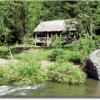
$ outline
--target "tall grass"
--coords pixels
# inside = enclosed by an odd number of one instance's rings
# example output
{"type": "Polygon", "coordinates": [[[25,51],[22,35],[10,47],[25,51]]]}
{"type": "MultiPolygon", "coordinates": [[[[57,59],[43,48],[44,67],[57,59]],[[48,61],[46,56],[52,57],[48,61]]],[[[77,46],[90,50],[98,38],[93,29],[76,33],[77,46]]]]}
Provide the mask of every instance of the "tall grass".
{"type": "Polygon", "coordinates": [[[67,62],[66,63],[64,62],[57,62],[56,64],[49,67],[48,75],[48,79],[51,81],[62,83],[77,84],[81,84],[85,82],[85,79],[86,75],[85,74],[81,69],[77,68],[76,68],[71,64],[67,62]]]}
{"type": "MultiPolygon", "coordinates": [[[[40,61],[43,60],[47,59],[49,54],[50,54],[51,50],[36,49],[32,48],[30,50],[26,52],[20,53],[19,54],[17,53],[13,55],[14,59],[20,60],[19,61],[19,63],[6,65],[5,67],[0,67],[0,85],[29,85],[38,83],[43,82],[46,80],[46,76],[45,72],[41,67],[40,61]]],[[[9,59],[9,56],[8,57],[9,59]]]]}
{"type": "Polygon", "coordinates": [[[39,63],[34,61],[30,62],[23,63],[15,64],[14,64],[1,68],[0,69],[0,85],[30,85],[45,81],[46,77],[45,73],[41,68],[39,63]]]}

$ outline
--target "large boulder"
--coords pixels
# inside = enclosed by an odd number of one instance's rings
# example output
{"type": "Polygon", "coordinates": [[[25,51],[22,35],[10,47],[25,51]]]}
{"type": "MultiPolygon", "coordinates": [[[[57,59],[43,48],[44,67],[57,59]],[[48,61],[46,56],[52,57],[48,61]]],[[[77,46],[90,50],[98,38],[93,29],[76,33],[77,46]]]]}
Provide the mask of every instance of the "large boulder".
{"type": "Polygon", "coordinates": [[[100,49],[93,51],[89,56],[86,62],[86,64],[85,69],[88,76],[88,77],[93,78],[99,80],[100,80],[100,49]]]}

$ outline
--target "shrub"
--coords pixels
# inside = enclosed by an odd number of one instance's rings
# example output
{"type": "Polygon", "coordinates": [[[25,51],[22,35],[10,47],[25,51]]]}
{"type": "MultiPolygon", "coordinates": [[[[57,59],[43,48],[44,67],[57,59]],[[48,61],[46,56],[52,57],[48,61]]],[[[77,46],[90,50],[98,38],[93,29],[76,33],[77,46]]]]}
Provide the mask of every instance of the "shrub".
{"type": "Polygon", "coordinates": [[[94,38],[95,42],[95,47],[96,49],[100,49],[100,37],[96,35],[94,38]]]}
{"type": "Polygon", "coordinates": [[[85,39],[80,39],[80,40],[76,42],[76,49],[83,50],[87,52],[88,53],[89,53],[93,50],[95,46],[95,41],[94,43],[93,39],[87,39],[89,38],[85,39]]]}
{"type": "Polygon", "coordinates": [[[69,50],[75,50],[75,40],[74,42],[64,45],[63,48],[65,48],[69,50]]]}
{"type": "Polygon", "coordinates": [[[50,59],[55,61],[59,59],[63,59],[63,55],[64,53],[62,48],[61,41],[60,37],[56,36],[54,38],[53,36],[53,41],[52,45],[53,49],[51,54],[49,56],[50,59]]]}
{"type": "Polygon", "coordinates": [[[85,77],[86,77],[85,73],[81,71],[81,69],[73,67],[73,65],[69,63],[65,63],[61,62],[60,63],[56,63],[56,64],[49,67],[48,74],[48,79],[51,81],[63,83],[76,84],[81,84],[85,82],[85,77]]]}
{"type": "Polygon", "coordinates": [[[73,42],[64,46],[66,48],[73,50],[79,50],[79,51],[83,50],[87,52],[87,53],[94,49],[95,47],[95,41],[92,39],[84,38],[80,38],[80,39],[73,42]]]}
{"type": "Polygon", "coordinates": [[[7,77],[5,73],[5,69],[0,67],[0,85],[6,85],[7,81],[6,83],[7,80],[7,77]]]}
{"type": "Polygon", "coordinates": [[[50,59],[55,61],[59,59],[63,59],[63,53],[64,55],[63,50],[64,49],[58,48],[59,49],[55,48],[57,49],[53,49],[51,55],[49,55],[49,57],[50,59]]]}
{"type": "Polygon", "coordinates": [[[86,58],[88,55],[89,54],[95,49],[95,41],[93,39],[83,38],[85,39],[81,38],[80,39],[75,41],[70,44],[69,44],[64,47],[72,51],[75,51],[74,54],[70,55],[69,60],[75,62],[83,63],[86,58]]]}
{"type": "Polygon", "coordinates": [[[28,35],[23,37],[22,42],[22,43],[26,44],[35,45],[35,40],[32,35],[33,34],[28,34],[28,35]]]}
{"type": "Polygon", "coordinates": [[[46,77],[45,73],[44,72],[40,67],[40,64],[36,62],[27,63],[26,61],[26,63],[22,63],[15,65],[17,64],[13,65],[15,64],[6,67],[0,68],[0,85],[24,85],[22,84],[27,85],[31,85],[37,83],[39,83],[45,81],[46,77]]]}
{"type": "Polygon", "coordinates": [[[76,50],[78,47],[78,49],[81,54],[81,58],[82,60],[80,61],[84,62],[89,54],[95,49],[95,41],[92,39],[80,39],[80,40],[76,42],[76,50]]]}
{"type": "Polygon", "coordinates": [[[72,56],[71,54],[68,60],[69,61],[73,62],[75,64],[81,64],[82,62],[82,57],[81,53],[80,53],[76,51],[75,53],[72,53],[72,56]]]}
{"type": "Polygon", "coordinates": [[[55,48],[61,48],[62,47],[61,42],[61,41],[60,37],[56,36],[54,37],[53,38],[52,47],[55,48]]]}
{"type": "Polygon", "coordinates": [[[71,62],[75,64],[82,64],[83,60],[83,54],[82,56],[81,52],[79,52],[76,50],[66,50],[65,48],[64,53],[64,57],[63,57],[65,61],[67,61],[71,62]]]}

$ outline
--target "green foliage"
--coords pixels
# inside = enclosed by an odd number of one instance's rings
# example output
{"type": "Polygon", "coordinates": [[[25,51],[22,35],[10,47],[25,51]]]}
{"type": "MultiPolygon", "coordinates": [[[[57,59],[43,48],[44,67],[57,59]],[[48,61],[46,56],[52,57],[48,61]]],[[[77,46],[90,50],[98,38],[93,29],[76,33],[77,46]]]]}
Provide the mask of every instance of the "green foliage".
{"type": "Polygon", "coordinates": [[[76,48],[74,44],[76,43],[73,42],[68,44],[67,44],[62,47],[65,48],[69,50],[75,50],[75,48],[76,48]]]}
{"type": "Polygon", "coordinates": [[[83,61],[82,54],[76,51],[76,52],[69,56],[69,57],[68,61],[73,62],[75,64],[81,64],[83,61]]]}
{"type": "Polygon", "coordinates": [[[74,43],[77,44],[75,46],[77,51],[78,50],[84,54],[85,55],[89,54],[89,53],[95,49],[95,41],[92,39],[87,39],[89,38],[83,39],[82,38],[74,43]]]}
{"type": "Polygon", "coordinates": [[[52,45],[53,49],[51,55],[50,53],[49,57],[51,60],[55,60],[56,61],[58,59],[63,59],[63,48],[62,50],[61,46],[62,48],[61,41],[60,37],[56,36],[54,38],[53,36],[53,41],[52,45]]]}
{"type": "Polygon", "coordinates": [[[22,84],[30,85],[45,81],[46,77],[44,72],[40,67],[39,63],[32,61],[30,62],[22,63],[18,64],[14,64],[10,65],[7,67],[8,66],[1,68],[0,69],[0,85],[24,85],[22,84]]]}
{"type": "Polygon", "coordinates": [[[61,48],[62,47],[61,42],[61,38],[57,36],[54,36],[53,39],[52,43],[52,47],[56,49],[59,48],[61,48]]]}
{"type": "Polygon", "coordinates": [[[95,46],[95,41],[92,39],[84,38],[80,38],[80,39],[73,42],[64,46],[66,48],[72,50],[80,50],[78,51],[84,50],[88,51],[89,49],[89,52],[91,48],[93,50],[95,46]]]}
{"type": "Polygon", "coordinates": [[[48,4],[48,1],[44,1],[43,4],[42,9],[40,9],[44,11],[42,13],[41,11],[40,18],[43,20],[61,19],[75,18],[80,24],[79,25],[77,28],[78,29],[77,36],[83,36],[84,33],[86,36],[87,37],[92,36],[94,33],[95,29],[99,28],[100,24],[99,13],[100,15],[100,2],[98,1],[85,1],[87,2],[79,1],[50,1],[48,4]],[[51,12],[53,13],[50,13],[51,12]]]}
{"type": "Polygon", "coordinates": [[[95,34],[94,39],[95,43],[95,47],[96,49],[100,49],[100,38],[97,34],[97,37],[95,34]]]}
{"type": "MultiPolygon", "coordinates": [[[[19,62],[15,64],[12,63],[12,65],[7,65],[4,67],[0,67],[0,85],[32,85],[37,83],[44,82],[47,78],[47,77],[44,70],[41,67],[40,61],[43,60],[47,59],[48,56],[51,52],[51,50],[47,50],[40,48],[42,49],[36,49],[32,48],[27,51],[30,51],[26,53],[24,50],[24,52],[20,54],[21,53],[16,53],[16,50],[15,51],[14,53],[13,51],[13,56],[15,60],[16,58],[19,62]]],[[[7,47],[1,46],[0,49],[1,52],[2,50],[2,53],[6,53],[7,49],[7,47]]],[[[19,46],[20,49],[24,45],[18,45],[18,47],[16,48],[15,46],[11,46],[10,48],[14,51],[14,50],[12,49],[17,49],[19,46]]],[[[0,52],[0,57],[6,55],[9,60],[9,55],[5,54],[1,55],[1,54],[0,52]]]]}
{"type": "Polygon", "coordinates": [[[56,49],[58,48],[54,49],[53,49],[51,54],[49,56],[50,59],[55,61],[61,59],[63,59],[64,53],[63,54],[63,49],[60,48],[56,49]]]}
{"type": "Polygon", "coordinates": [[[66,63],[60,62],[61,63],[57,63],[50,67],[48,73],[48,79],[55,82],[65,83],[74,84],[81,84],[85,82],[85,77],[86,77],[85,73],[81,71],[81,69],[73,67],[73,65],[67,62],[66,63]]]}
{"type": "Polygon", "coordinates": [[[55,60],[55,61],[59,59],[63,59],[69,61],[70,61],[76,64],[82,64],[88,55],[94,50],[95,50],[96,46],[95,44],[95,40],[86,38],[80,38],[80,39],[73,42],[64,46],[65,47],[61,48],[62,47],[56,44],[60,42],[55,42],[55,46],[53,50],[52,51],[52,52],[49,57],[52,59],[50,60],[55,60]]]}
{"type": "MultiPolygon", "coordinates": [[[[39,68],[41,67],[41,64],[37,62],[40,62],[42,60],[48,59],[48,55],[51,54],[52,54],[52,50],[42,49],[35,49],[31,48],[28,53],[24,52],[20,54],[15,54],[13,55],[14,59],[18,59],[19,61],[19,63],[10,65],[4,67],[0,67],[0,84],[3,85],[29,85],[41,82],[45,82],[43,81],[47,80],[47,75],[48,73],[48,79],[52,80],[53,78],[55,80],[54,76],[51,76],[56,74],[57,76],[57,77],[55,76],[57,80],[56,82],[60,82],[74,84],[79,84],[83,82],[83,78],[81,74],[80,74],[82,71],[80,69],[74,68],[74,65],[67,62],[68,61],[75,56],[75,57],[78,56],[78,52],[77,54],[76,51],[67,50],[61,49],[56,49],[61,51],[59,52],[63,54],[63,59],[58,53],[58,57],[56,59],[56,63],[52,66],[51,66],[49,70],[46,75],[43,69],[39,68]],[[71,71],[78,71],[76,72],[69,72],[71,71]],[[67,76],[67,71],[69,73],[67,76]],[[64,73],[65,71],[66,73],[64,73]],[[81,79],[82,77],[82,81],[81,79]],[[73,76],[75,77],[72,77],[73,76]]],[[[7,48],[2,47],[1,46],[0,51],[6,51],[7,48]]],[[[21,47],[23,46],[18,46],[21,47]]],[[[13,48],[15,47],[10,47],[13,48]]],[[[76,58],[75,59],[76,61],[76,58]]]]}
{"type": "Polygon", "coordinates": [[[80,38],[80,39],[73,42],[69,44],[64,46],[64,48],[71,50],[65,54],[67,55],[66,56],[65,58],[64,56],[65,60],[67,56],[67,58],[68,60],[73,62],[76,63],[83,63],[87,56],[94,50],[95,50],[96,47],[95,42],[93,39],[84,38],[80,38]]]}
{"type": "Polygon", "coordinates": [[[0,1],[0,12],[0,40],[2,40],[1,42],[5,39],[1,39],[2,38],[3,38],[2,34],[6,28],[8,30],[10,31],[7,31],[12,38],[13,35],[13,38],[8,40],[12,40],[11,42],[21,41],[24,35],[25,36],[27,34],[33,33],[33,29],[42,21],[49,20],[58,19],[62,19],[75,18],[75,20],[77,19],[80,23],[80,24],[77,28],[80,26],[82,26],[78,29],[79,31],[77,32],[78,36],[84,35],[83,34],[91,36],[97,28],[98,30],[100,25],[100,21],[99,17],[100,9],[100,2],[98,1],[85,1],[87,2],[79,1],[49,1],[49,4],[48,1],[18,1],[14,0],[12,1],[0,1]]]}
{"type": "MultiPolygon", "coordinates": [[[[0,10],[2,13],[0,15],[0,21],[1,19],[0,24],[0,34],[2,34],[6,32],[6,34],[9,33],[10,30],[10,34],[9,35],[14,37],[12,40],[12,42],[17,42],[13,40],[16,39],[17,39],[17,41],[21,39],[23,36],[23,34],[25,34],[27,29],[26,28],[26,20],[27,6],[24,2],[20,1],[16,1],[12,0],[14,1],[0,1],[0,10]]],[[[1,37],[3,36],[1,35],[0,35],[1,37]]]]}
{"type": "Polygon", "coordinates": [[[100,2],[96,1],[88,1],[84,2],[82,1],[78,3],[79,8],[80,6],[80,10],[79,14],[76,15],[78,15],[77,18],[80,22],[81,23],[80,27],[81,25],[81,32],[80,30],[81,35],[85,34],[86,37],[92,37],[94,33],[95,29],[95,27],[99,26],[96,24],[99,23],[100,23],[100,22],[98,19],[99,12],[98,14],[98,8],[100,8],[100,3],[99,5],[100,2]],[[97,21],[96,23],[97,19],[98,21],[98,23],[97,21]]]}
{"type": "Polygon", "coordinates": [[[24,44],[36,45],[35,44],[35,39],[31,36],[33,35],[29,35],[29,34],[25,36],[22,38],[23,45],[24,44]]]}
{"type": "Polygon", "coordinates": [[[14,58],[25,62],[28,61],[29,61],[29,62],[33,60],[38,61],[39,61],[43,60],[48,59],[49,54],[51,54],[51,50],[35,49],[32,48],[31,51],[30,49],[28,53],[16,54],[15,53],[14,58]]]}
{"type": "Polygon", "coordinates": [[[48,4],[48,1],[44,1],[42,2],[43,4],[41,11],[42,9],[42,11],[40,15],[40,17],[42,20],[46,20],[50,19],[48,20],[55,19],[59,19],[74,18],[77,14],[77,10],[76,12],[77,8],[76,10],[77,6],[76,6],[78,2],[76,1],[71,1],[73,2],[69,1],[54,1],[56,0],[52,1],[51,0],[48,4]],[[45,10],[45,14],[44,12],[45,10]],[[53,13],[50,13],[51,12],[53,13]]]}

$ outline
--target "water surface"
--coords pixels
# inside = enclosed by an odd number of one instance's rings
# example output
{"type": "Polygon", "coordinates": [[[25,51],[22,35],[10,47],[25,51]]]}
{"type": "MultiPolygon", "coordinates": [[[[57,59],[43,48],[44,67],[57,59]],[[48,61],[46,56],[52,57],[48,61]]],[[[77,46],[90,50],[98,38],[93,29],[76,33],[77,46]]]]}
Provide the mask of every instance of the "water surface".
{"type": "Polygon", "coordinates": [[[3,97],[100,97],[100,81],[95,80],[91,79],[87,79],[86,83],[83,85],[71,85],[58,83],[52,82],[48,82],[41,84],[30,86],[23,86],[17,87],[1,86],[0,89],[0,96],[3,97]]]}

